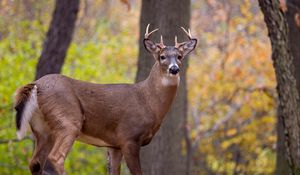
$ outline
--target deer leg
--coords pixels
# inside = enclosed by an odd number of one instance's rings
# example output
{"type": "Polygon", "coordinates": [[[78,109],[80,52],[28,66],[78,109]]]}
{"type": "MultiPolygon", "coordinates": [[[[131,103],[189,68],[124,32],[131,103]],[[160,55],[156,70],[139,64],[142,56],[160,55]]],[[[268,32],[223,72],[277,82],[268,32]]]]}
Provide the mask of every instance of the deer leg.
{"type": "Polygon", "coordinates": [[[111,148],[108,148],[108,169],[109,175],[120,175],[120,165],[122,158],[123,154],[122,156],[122,153],[120,149],[111,148]]]}
{"type": "Polygon", "coordinates": [[[79,134],[79,130],[74,127],[72,127],[68,126],[67,129],[56,132],[57,133],[54,137],[54,144],[47,158],[45,165],[43,169],[43,175],[64,175],[66,174],[64,170],[64,162],[68,153],[70,150],[75,140],[79,134]]]}
{"type": "Polygon", "coordinates": [[[31,171],[32,175],[41,175],[42,171],[42,167],[43,168],[47,157],[53,145],[53,143],[50,137],[48,135],[46,136],[36,136],[35,142],[35,146],[33,156],[29,166],[31,171]]]}
{"type": "Polygon", "coordinates": [[[33,154],[32,158],[30,162],[30,167],[29,165],[30,170],[33,175],[40,175],[42,174],[42,170],[46,161],[46,159],[53,146],[53,142],[51,138],[50,131],[46,124],[45,123],[42,119],[43,116],[39,115],[32,116],[32,120],[30,124],[31,129],[35,139],[35,145],[33,154]]]}
{"type": "Polygon", "coordinates": [[[141,167],[140,162],[139,153],[140,149],[140,145],[135,143],[127,143],[129,144],[125,144],[122,148],[122,152],[126,161],[126,163],[132,175],[142,175],[141,167]]]}

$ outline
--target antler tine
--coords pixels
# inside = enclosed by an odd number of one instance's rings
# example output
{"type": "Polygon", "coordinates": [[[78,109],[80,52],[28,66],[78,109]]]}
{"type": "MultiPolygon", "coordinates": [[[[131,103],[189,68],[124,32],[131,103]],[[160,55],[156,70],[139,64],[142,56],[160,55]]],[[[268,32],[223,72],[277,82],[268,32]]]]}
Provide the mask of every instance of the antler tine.
{"type": "Polygon", "coordinates": [[[182,27],[180,28],[186,33],[190,40],[191,38],[192,40],[192,37],[190,29],[188,29],[188,31],[182,27]]]}
{"type": "Polygon", "coordinates": [[[163,44],[163,39],[162,34],[160,38],[160,43],[163,44]]]}
{"type": "Polygon", "coordinates": [[[147,34],[148,35],[149,28],[150,24],[148,24],[146,28],[145,36],[145,38],[147,34]]]}
{"type": "MultiPolygon", "coordinates": [[[[144,39],[149,39],[149,37],[150,35],[158,30],[158,29],[159,28],[155,29],[149,33],[149,28],[150,24],[148,24],[146,28],[146,31],[144,39]]],[[[161,39],[160,43],[157,43],[155,44],[161,48],[164,48],[165,46],[163,43],[163,38],[161,34],[161,39]]]]}
{"type": "Polygon", "coordinates": [[[154,30],[149,33],[148,36],[150,36],[150,35],[160,29],[158,29],[158,28],[154,30]]]}
{"type": "Polygon", "coordinates": [[[150,24],[148,24],[146,28],[145,39],[148,39],[150,35],[158,30],[158,29],[159,28],[155,29],[149,33],[149,28],[150,24]]]}
{"type": "Polygon", "coordinates": [[[166,47],[163,42],[163,38],[161,34],[160,41],[160,43],[158,45],[159,47],[164,48],[166,47]]]}
{"type": "Polygon", "coordinates": [[[178,45],[177,36],[175,36],[175,47],[179,46],[178,45]]]}

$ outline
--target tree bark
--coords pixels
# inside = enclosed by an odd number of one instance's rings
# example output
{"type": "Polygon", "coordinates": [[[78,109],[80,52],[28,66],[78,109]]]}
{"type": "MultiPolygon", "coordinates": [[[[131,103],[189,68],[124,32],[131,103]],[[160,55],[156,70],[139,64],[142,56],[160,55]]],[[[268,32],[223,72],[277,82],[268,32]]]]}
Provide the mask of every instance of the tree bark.
{"type": "Polygon", "coordinates": [[[284,132],[284,137],[288,162],[291,174],[300,174],[300,132],[299,128],[300,120],[300,112],[299,97],[296,84],[296,80],[294,76],[293,56],[290,52],[288,36],[288,26],[283,13],[280,9],[278,0],[259,0],[259,4],[264,15],[264,18],[267,26],[272,47],[272,55],[273,65],[275,69],[276,78],[277,82],[277,90],[279,97],[279,108],[281,113],[280,115],[284,132]]]}
{"type": "MultiPolygon", "coordinates": [[[[296,0],[287,0],[287,10],[285,14],[285,17],[288,23],[289,33],[289,44],[291,53],[293,56],[293,64],[295,68],[294,75],[296,79],[297,89],[299,95],[300,93],[300,52],[299,48],[300,42],[300,28],[296,26],[295,20],[295,16],[297,12],[298,14],[300,7],[300,1],[296,0]]],[[[277,152],[276,171],[275,175],[290,174],[289,169],[288,162],[286,158],[287,152],[286,153],[286,148],[284,142],[284,130],[282,120],[280,116],[278,116],[277,131],[277,152]]],[[[278,115],[280,115],[280,111],[279,110],[278,115]]]]}
{"type": "MultiPolygon", "coordinates": [[[[187,57],[182,65],[184,65],[180,73],[181,75],[181,80],[177,95],[172,107],[158,132],[154,137],[151,143],[142,149],[141,157],[143,173],[146,175],[182,175],[187,174],[187,163],[184,142],[185,123],[187,115],[187,96],[186,81],[187,57]]],[[[162,1],[154,0],[143,0],[142,5],[140,23],[140,36],[138,65],[138,69],[136,79],[137,82],[142,80],[147,77],[154,62],[154,58],[145,50],[142,42],[145,30],[147,24],[150,23],[152,29],[159,28],[159,32],[153,35],[153,40],[159,41],[160,33],[164,38],[164,43],[167,45],[174,45],[174,38],[177,34],[179,41],[187,40],[187,38],[181,30],[181,26],[189,28],[190,14],[190,0],[166,0],[162,1]]]]}
{"type": "Polygon", "coordinates": [[[295,18],[296,14],[300,14],[300,1],[296,0],[288,0],[287,3],[288,3],[287,8],[288,6],[288,10],[286,13],[286,18],[288,23],[289,29],[289,41],[290,45],[291,53],[293,56],[293,62],[295,69],[294,74],[297,82],[297,86],[298,94],[300,91],[300,52],[299,48],[300,42],[300,27],[296,25],[295,20],[295,18]]]}
{"type": "Polygon", "coordinates": [[[44,42],[43,49],[37,65],[35,79],[38,79],[43,76],[47,74],[60,73],[64,62],[67,50],[71,42],[79,9],[79,0],[56,0],[55,10],[54,10],[52,19],[46,38],[44,42]]]}
{"type": "Polygon", "coordinates": [[[282,118],[283,118],[280,106],[278,106],[277,113],[277,125],[276,129],[277,133],[277,137],[276,154],[276,162],[275,175],[285,175],[291,174],[291,173],[288,160],[286,156],[287,154],[287,149],[285,145],[285,139],[284,128],[282,118]]]}

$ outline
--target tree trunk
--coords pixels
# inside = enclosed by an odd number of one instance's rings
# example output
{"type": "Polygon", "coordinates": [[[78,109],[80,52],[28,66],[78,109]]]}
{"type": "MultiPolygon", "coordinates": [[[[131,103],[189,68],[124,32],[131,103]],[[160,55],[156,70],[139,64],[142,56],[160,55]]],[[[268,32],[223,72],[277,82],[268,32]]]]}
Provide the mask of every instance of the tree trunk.
{"type": "Polygon", "coordinates": [[[291,174],[300,174],[300,129],[299,131],[300,117],[299,98],[296,85],[296,80],[293,73],[294,68],[293,63],[293,56],[290,52],[288,36],[288,26],[283,13],[280,9],[278,0],[259,0],[259,4],[264,15],[264,18],[267,26],[272,47],[272,53],[273,65],[274,65],[277,83],[277,90],[279,97],[279,105],[281,114],[280,115],[284,132],[284,137],[288,162],[289,164],[291,174]]]}
{"type": "Polygon", "coordinates": [[[43,49],[37,65],[35,79],[38,79],[43,76],[47,74],[56,73],[60,73],[63,64],[65,59],[66,53],[72,39],[73,34],[76,20],[79,8],[79,0],[56,0],[55,8],[48,32],[46,38],[44,42],[43,49]]]}
{"type": "MultiPolygon", "coordinates": [[[[142,168],[145,175],[182,175],[187,174],[187,161],[186,159],[184,134],[185,130],[185,123],[187,115],[187,100],[186,79],[187,59],[184,59],[184,65],[180,73],[181,75],[181,80],[177,95],[172,107],[158,132],[154,137],[151,143],[142,149],[141,159],[142,163],[142,168]]],[[[143,0],[142,5],[140,23],[140,41],[138,65],[138,69],[136,79],[137,82],[142,80],[147,77],[154,62],[154,58],[145,50],[142,42],[145,30],[147,24],[150,23],[152,29],[159,28],[159,32],[153,35],[153,40],[159,41],[159,37],[158,33],[162,34],[164,38],[164,43],[167,45],[174,45],[174,38],[177,34],[179,41],[187,40],[187,38],[181,30],[181,26],[188,28],[190,19],[190,0],[166,0],[162,1],[154,0],[143,0]]]]}
{"type": "MultiPolygon", "coordinates": [[[[287,10],[285,14],[285,17],[288,23],[289,31],[289,44],[291,51],[292,56],[293,54],[293,63],[295,68],[294,75],[296,79],[297,85],[298,94],[300,94],[300,52],[299,48],[300,42],[300,28],[296,26],[295,20],[295,16],[297,12],[299,12],[300,5],[300,1],[296,0],[288,0],[287,3],[287,10]]],[[[275,175],[289,174],[289,169],[288,162],[286,158],[287,152],[286,153],[286,148],[284,142],[284,130],[282,120],[280,116],[278,116],[277,131],[277,154],[276,171],[275,175]]],[[[280,111],[279,110],[278,115],[280,115],[280,111]]]]}
{"type": "Polygon", "coordinates": [[[288,10],[286,13],[286,18],[288,23],[289,31],[289,37],[290,49],[291,53],[293,56],[293,63],[295,68],[294,75],[296,79],[297,85],[298,95],[300,92],[300,52],[299,48],[300,44],[300,26],[297,26],[295,22],[295,18],[296,14],[300,15],[300,1],[298,0],[287,0],[288,6],[288,10]]]}
{"type": "Polygon", "coordinates": [[[277,132],[277,136],[276,155],[276,162],[275,175],[286,175],[291,174],[289,165],[287,157],[286,158],[287,153],[287,149],[285,145],[285,139],[284,128],[282,119],[283,117],[281,111],[280,106],[278,106],[277,113],[277,126],[276,128],[277,132]]]}

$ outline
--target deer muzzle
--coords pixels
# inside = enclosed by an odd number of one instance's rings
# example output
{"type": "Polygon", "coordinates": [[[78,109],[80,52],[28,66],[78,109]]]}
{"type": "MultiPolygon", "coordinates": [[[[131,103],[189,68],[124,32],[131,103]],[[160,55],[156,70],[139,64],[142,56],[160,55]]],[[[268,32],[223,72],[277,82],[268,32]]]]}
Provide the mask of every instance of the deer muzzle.
{"type": "Polygon", "coordinates": [[[174,65],[169,68],[169,72],[174,75],[177,75],[175,74],[179,73],[180,70],[178,66],[174,65]]]}

